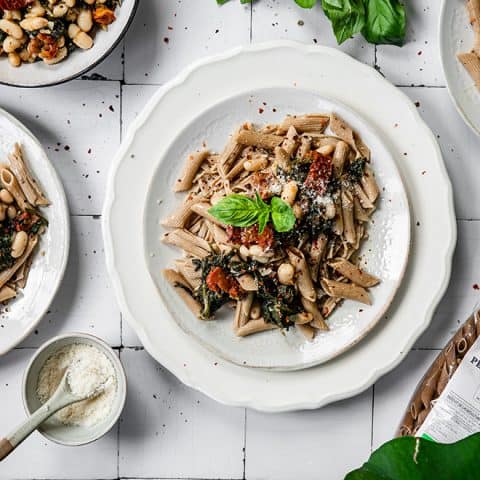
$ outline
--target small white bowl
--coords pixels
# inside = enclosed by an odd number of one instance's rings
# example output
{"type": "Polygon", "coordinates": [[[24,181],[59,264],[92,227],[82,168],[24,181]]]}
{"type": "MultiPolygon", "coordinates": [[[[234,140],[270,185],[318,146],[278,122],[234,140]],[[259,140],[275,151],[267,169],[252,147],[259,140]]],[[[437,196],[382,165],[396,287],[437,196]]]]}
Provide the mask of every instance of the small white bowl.
{"type": "Polygon", "coordinates": [[[139,0],[123,0],[121,5],[115,10],[116,20],[108,26],[108,30],[98,30],[95,35],[93,48],[86,50],[77,49],[64,60],[54,65],[48,65],[41,61],[23,64],[18,68],[11,67],[6,56],[0,56],[0,84],[29,88],[50,86],[66,82],[84,74],[104,60],[113,50],[123,37],[132,22],[135,15],[139,0]]]}
{"type": "Polygon", "coordinates": [[[90,427],[66,425],[53,418],[44,422],[38,430],[44,436],[48,439],[59,444],[70,446],[80,446],[96,441],[110,431],[118,420],[123,410],[126,401],[127,387],[126,375],[118,356],[113,349],[97,337],[87,334],[75,333],[58,336],[53,338],[41,346],[30,361],[24,375],[22,389],[23,401],[26,412],[29,416],[40,407],[41,403],[36,393],[39,374],[41,369],[47,360],[57,351],[66,345],[75,344],[86,344],[97,348],[104,353],[111,362],[115,370],[117,382],[117,394],[109,415],[102,421],[95,425],[90,427]]]}

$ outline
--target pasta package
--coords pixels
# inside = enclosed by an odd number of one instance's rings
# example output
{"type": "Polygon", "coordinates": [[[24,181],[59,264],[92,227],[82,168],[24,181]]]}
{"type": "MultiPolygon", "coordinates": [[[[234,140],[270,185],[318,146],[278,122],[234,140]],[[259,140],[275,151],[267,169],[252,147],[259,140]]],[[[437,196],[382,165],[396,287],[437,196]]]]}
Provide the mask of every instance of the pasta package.
{"type": "Polygon", "coordinates": [[[411,400],[398,432],[398,436],[416,436],[442,443],[453,443],[480,431],[480,310],[477,309],[465,322],[434,361],[430,368],[419,384],[411,400]]]}

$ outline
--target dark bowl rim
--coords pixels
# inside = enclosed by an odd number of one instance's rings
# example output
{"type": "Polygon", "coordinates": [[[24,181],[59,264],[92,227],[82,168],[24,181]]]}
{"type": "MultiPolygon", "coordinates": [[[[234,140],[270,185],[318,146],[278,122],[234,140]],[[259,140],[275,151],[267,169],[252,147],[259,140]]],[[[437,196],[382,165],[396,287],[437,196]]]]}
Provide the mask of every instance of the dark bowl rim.
{"type": "MultiPolygon", "coordinates": [[[[132,10],[129,18],[123,29],[120,33],[117,38],[102,56],[85,68],[77,73],[53,82],[34,84],[36,85],[29,85],[5,82],[0,80],[0,85],[18,88],[32,89],[56,86],[72,81],[85,74],[97,66],[107,58],[118,45],[125,35],[132,23],[136,14],[140,0],[133,0],[134,2],[132,10]]],[[[105,81],[109,79],[101,79],[105,81]]]]}

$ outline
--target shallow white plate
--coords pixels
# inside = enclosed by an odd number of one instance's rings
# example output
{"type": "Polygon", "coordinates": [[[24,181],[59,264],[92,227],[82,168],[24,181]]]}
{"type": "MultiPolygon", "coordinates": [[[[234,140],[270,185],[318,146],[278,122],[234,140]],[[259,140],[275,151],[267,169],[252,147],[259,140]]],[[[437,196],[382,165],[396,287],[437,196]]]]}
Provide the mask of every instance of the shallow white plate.
{"type": "Polygon", "coordinates": [[[476,134],[480,135],[480,94],[473,81],[463,66],[457,58],[457,53],[471,51],[474,39],[473,30],[470,24],[466,7],[466,0],[443,0],[440,18],[439,33],[440,54],[448,89],[457,109],[465,121],[476,134]]]}
{"type": "Polygon", "coordinates": [[[41,239],[34,258],[26,287],[20,291],[16,299],[10,301],[6,307],[0,305],[0,356],[14,347],[30,333],[40,321],[53,299],[63,277],[68,257],[70,236],[68,208],[62,185],[54,169],[37,139],[24,126],[8,113],[0,109],[0,161],[5,161],[15,142],[20,143],[26,160],[52,205],[40,210],[48,220],[50,225],[41,239]]]}
{"type": "Polygon", "coordinates": [[[324,99],[318,93],[293,87],[248,91],[220,102],[200,114],[181,131],[160,158],[146,201],[144,230],[146,258],[150,273],[171,315],[183,329],[220,356],[239,365],[284,370],[300,369],[325,362],[352,346],[370,331],[388,307],[402,279],[408,256],[410,241],[410,218],[406,194],[393,158],[379,137],[360,117],[338,102],[324,99]],[[362,266],[382,280],[382,284],[370,290],[374,305],[368,306],[347,300],[328,320],[331,331],[319,333],[311,343],[295,328],[286,332],[270,331],[244,338],[236,337],[232,329],[234,311],[224,308],[217,314],[217,321],[204,322],[197,319],[170,286],[164,281],[161,271],[182,255],[182,250],[160,243],[159,239],[166,231],[159,223],[178,207],[184,196],[172,193],[172,187],[183,169],[183,161],[191,151],[198,149],[205,142],[212,151],[220,152],[232,131],[246,121],[261,123],[279,123],[287,115],[313,112],[336,112],[358,132],[372,151],[372,164],[382,195],[368,231],[369,237],[362,246],[362,266]]]}
{"type": "Polygon", "coordinates": [[[373,69],[334,49],[283,42],[238,49],[195,64],[158,92],[131,127],[114,161],[108,185],[103,221],[103,228],[108,268],[124,317],[135,330],[148,351],[183,382],[224,403],[271,411],[280,411],[318,407],[363,391],[382,375],[398,364],[430,322],[433,312],[447,285],[456,234],[451,188],[435,138],[423,122],[411,101],[373,69]],[[180,329],[166,308],[150,275],[144,252],[143,217],[148,188],[158,163],[171,143],[196,118],[219,101],[261,89],[291,87],[318,92],[318,96],[343,103],[356,112],[377,132],[396,162],[410,201],[412,221],[412,246],[405,278],[386,316],[366,338],[344,354],[323,365],[293,372],[285,372],[241,367],[222,359],[201,345],[180,329]]]}
{"type": "Polygon", "coordinates": [[[29,64],[23,64],[18,68],[11,67],[6,56],[2,55],[0,59],[0,83],[20,87],[39,87],[59,84],[73,79],[85,73],[105,59],[113,50],[126,32],[134,17],[139,0],[122,0],[121,6],[115,10],[116,20],[108,26],[108,30],[98,30],[95,34],[93,47],[88,50],[77,49],[64,60],[55,65],[48,65],[41,61],[29,64]]]}

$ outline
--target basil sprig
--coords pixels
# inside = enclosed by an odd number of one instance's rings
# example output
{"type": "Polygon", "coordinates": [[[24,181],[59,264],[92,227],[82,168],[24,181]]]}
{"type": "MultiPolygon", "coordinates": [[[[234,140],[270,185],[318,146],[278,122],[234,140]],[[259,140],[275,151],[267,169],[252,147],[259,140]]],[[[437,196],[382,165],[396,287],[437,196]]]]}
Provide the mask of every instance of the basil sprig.
{"type": "MultiPolygon", "coordinates": [[[[338,43],[342,43],[356,34],[361,33],[368,42],[376,44],[387,44],[402,45],[405,39],[406,25],[406,13],[404,5],[398,0],[319,0],[326,15],[332,23],[332,27],[338,43]]],[[[304,8],[313,8],[318,0],[294,0],[298,5],[304,8]]],[[[224,4],[229,0],[217,0],[217,4],[224,4]]],[[[243,3],[251,3],[252,0],[239,0],[243,3]]]]}
{"type": "Polygon", "coordinates": [[[291,207],[279,197],[273,197],[269,205],[262,200],[258,193],[256,193],[255,200],[240,194],[234,194],[228,195],[208,210],[208,213],[223,223],[229,225],[237,227],[249,227],[257,223],[260,235],[264,230],[271,217],[274,228],[277,232],[286,232],[291,230],[295,226],[296,218],[291,207]]]}

